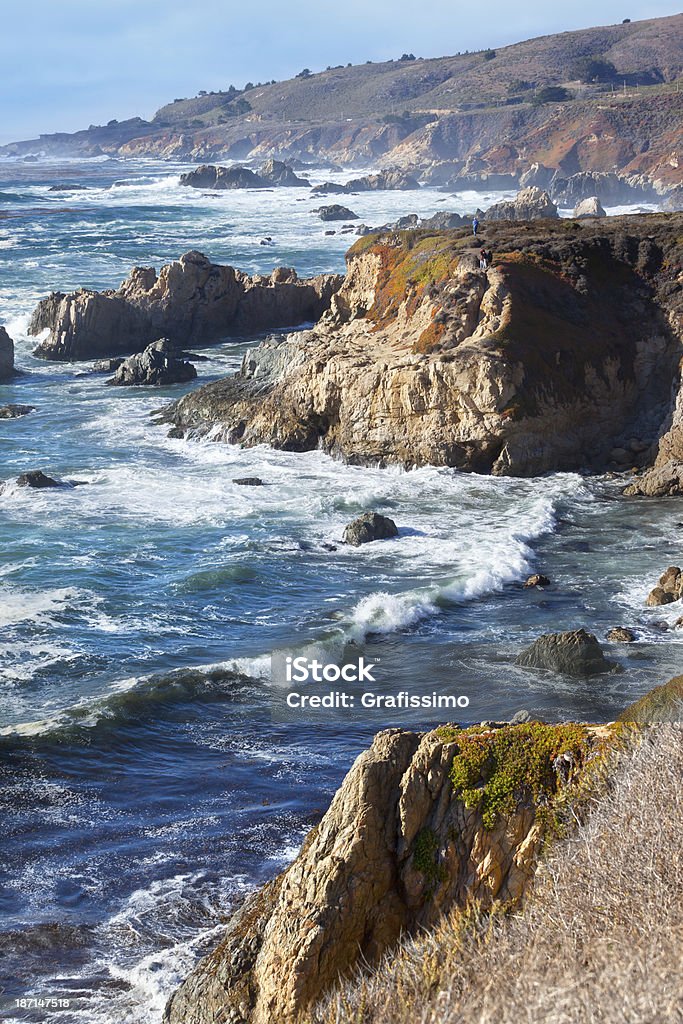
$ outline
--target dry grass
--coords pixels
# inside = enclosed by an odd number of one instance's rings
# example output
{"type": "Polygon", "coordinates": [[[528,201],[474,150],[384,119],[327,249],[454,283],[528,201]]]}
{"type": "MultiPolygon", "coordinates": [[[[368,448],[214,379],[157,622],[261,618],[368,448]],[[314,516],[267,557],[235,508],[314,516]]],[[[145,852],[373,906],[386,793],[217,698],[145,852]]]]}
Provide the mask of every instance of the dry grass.
{"type": "Polygon", "coordinates": [[[453,912],[435,931],[404,943],[375,970],[360,974],[321,1002],[310,1020],[316,1024],[531,1024],[672,1024],[683,1021],[683,724],[664,724],[647,729],[636,746],[618,755],[609,789],[595,802],[584,824],[578,825],[574,836],[555,847],[541,867],[536,888],[523,911],[507,917],[502,911],[483,920],[473,910],[453,912]]]}

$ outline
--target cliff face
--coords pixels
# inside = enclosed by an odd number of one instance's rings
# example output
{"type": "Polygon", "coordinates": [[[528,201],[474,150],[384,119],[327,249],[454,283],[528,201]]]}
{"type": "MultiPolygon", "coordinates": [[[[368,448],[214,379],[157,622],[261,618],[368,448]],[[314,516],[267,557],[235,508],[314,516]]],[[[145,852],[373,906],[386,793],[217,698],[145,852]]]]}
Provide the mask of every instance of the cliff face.
{"type": "Polygon", "coordinates": [[[347,278],[315,330],[290,337],[279,347],[270,342],[247,355],[241,374],[194,391],[169,409],[168,418],[187,433],[250,445],[264,442],[289,450],[321,449],[355,462],[443,465],[496,474],[527,475],[552,470],[606,467],[614,457],[628,465],[645,461],[670,412],[682,352],[681,215],[613,218],[596,223],[487,224],[485,244],[494,249],[494,266],[486,272],[479,269],[478,248],[467,231],[408,231],[364,238],[349,251],[347,278]]]}
{"type": "Polygon", "coordinates": [[[0,326],[0,381],[7,380],[13,376],[14,372],[14,345],[12,340],[5,329],[0,326]]]}
{"type": "Polygon", "coordinates": [[[421,735],[394,729],[378,734],[371,748],[357,759],[319,826],[309,835],[297,859],[285,872],[250,899],[231,922],[219,947],[203,960],[170,1000],[163,1019],[169,1024],[271,1024],[295,1024],[303,1010],[361,958],[372,964],[404,933],[431,926],[447,908],[475,899],[484,909],[496,901],[513,904],[522,897],[534,873],[537,852],[558,801],[570,794],[583,766],[597,754],[608,730],[532,723],[501,728],[447,729],[421,735]]]}
{"type": "Polygon", "coordinates": [[[50,335],[37,346],[36,354],[47,359],[84,359],[139,351],[163,336],[180,347],[232,335],[245,334],[317,320],[329,306],[332,294],[343,282],[339,275],[321,275],[313,279],[300,281],[293,270],[279,268],[269,277],[250,277],[231,267],[213,264],[199,252],[189,252],[176,261],[162,268],[158,276],[153,268],[135,268],[117,291],[96,292],[83,290],[67,295],[54,293],[38,305],[29,326],[29,334],[38,335],[47,329],[50,335]]]}

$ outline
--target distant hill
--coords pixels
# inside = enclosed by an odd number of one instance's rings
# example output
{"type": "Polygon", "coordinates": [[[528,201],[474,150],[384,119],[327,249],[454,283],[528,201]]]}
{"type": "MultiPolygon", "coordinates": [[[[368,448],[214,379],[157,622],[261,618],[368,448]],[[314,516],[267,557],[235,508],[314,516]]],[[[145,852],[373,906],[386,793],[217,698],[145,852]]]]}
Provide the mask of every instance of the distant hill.
{"type": "Polygon", "coordinates": [[[160,109],[150,122],[135,119],[92,128],[71,135],[59,134],[4,147],[3,154],[113,154],[123,157],[146,155],[202,160],[249,159],[272,156],[333,160],[341,164],[396,163],[424,168],[440,161],[479,162],[478,173],[515,173],[534,162],[557,168],[565,157],[560,125],[571,125],[572,142],[586,141],[602,132],[609,145],[603,155],[574,154],[574,169],[610,170],[643,175],[668,185],[681,182],[677,167],[666,168],[666,148],[681,146],[683,96],[676,91],[683,72],[683,14],[669,17],[549,35],[502,48],[430,59],[406,59],[334,68],[285,81],[174,100],[160,109]]]}

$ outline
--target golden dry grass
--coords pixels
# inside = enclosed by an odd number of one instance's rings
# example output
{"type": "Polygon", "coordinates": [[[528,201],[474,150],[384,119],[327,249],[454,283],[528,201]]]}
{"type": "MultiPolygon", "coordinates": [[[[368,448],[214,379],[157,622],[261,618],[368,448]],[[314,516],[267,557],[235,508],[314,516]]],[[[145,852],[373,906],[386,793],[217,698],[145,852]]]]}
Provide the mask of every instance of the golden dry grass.
{"type": "Polygon", "coordinates": [[[374,970],[358,974],[326,998],[310,1016],[310,1024],[536,1024],[673,1024],[683,1021],[683,724],[663,724],[647,728],[636,745],[618,755],[610,783],[571,838],[555,846],[540,869],[537,884],[523,911],[508,916],[501,912],[483,919],[473,911],[454,911],[435,931],[405,942],[374,970]]]}

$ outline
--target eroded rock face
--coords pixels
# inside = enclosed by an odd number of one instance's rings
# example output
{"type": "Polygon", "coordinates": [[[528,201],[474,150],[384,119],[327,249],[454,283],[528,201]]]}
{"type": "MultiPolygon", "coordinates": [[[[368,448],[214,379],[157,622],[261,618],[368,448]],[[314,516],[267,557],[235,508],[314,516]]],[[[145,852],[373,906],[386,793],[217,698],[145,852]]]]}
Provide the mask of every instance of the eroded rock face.
{"type": "Polygon", "coordinates": [[[416,178],[404,170],[396,169],[388,169],[375,174],[368,175],[348,182],[345,191],[350,192],[392,190],[408,191],[413,190],[419,190],[420,185],[416,178]]]}
{"type": "Polygon", "coordinates": [[[570,208],[592,197],[600,196],[601,200],[609,205],[617,205],[653,198],[653,191],[651,186],[645,191],[613,172],[584,171],[564,177],[558,172],[554,177],[550,185],[550,191],[552,198],[557,205],[570,208]]]}
{"type": "Polygon", "coordinates": [[[539,225],[491,224],[486,226],[486,245],[494,250],[494,266],[486,274],[479,269],[479,242],[469,230],[393,232],[361,239],[349,252],[347,277],[315,329],[252,349],[238,376],[197,390],[168,410],[167,417],[178,429],[248,446],[265,442],[282,449],[300,451],[318,448],[356,463],[451,466],[477,472],[522,476],[567,469],[603,470],[625,438],[640,438],[639,453],[629,453],[630,465],[646,464],[648,452],[670,410],[672,387],[681,357],[680,292],[677,288],[679,217],[614,218],[571,225],[549,221],[539,225]]]}
{"type": "Polygon", "coordinates": [[[516,660],[517,664],[526,667],[545,669],[572,676],[585,677],[611,671],[615,666],[605,658],[597,638],[583,629],[568,632],[542,635],[525,651],[516,660]]]}
{"type": "MultiPolygon", "coordinates": [[[[203,960],[170,1000],[163,1019],[169,1024],[293,1024],[305,1008],[361,958],[373,964],[404,933],[432,925],[444,911],[471,898],[488,907],[494,900],[519,901],[534,874],[536,855],[544,832],[529,793],[522,788],[505,813],[494,814],[486,826],[487,809],[465,806],[451,779],[454,758],[461,753],[456,729],[446,735],[389,730],[377,734],[371,748],[358,758],[318,827],[312,831],[292,866],[248,901],[230,923],[220,946],[203,960]]],[[[557,748],[549,756],[550,794],[568,783],[583,750],[591,749],[592,737],[582,731],[578,746],[565,750],[564,733],[557,733],[557,748]]],[[[522,744],[534,744],[534,725],[519,725],[514,735],[522,744]]],[[[483,742],[493,742],[495,730],[483,730],[483,742]]]]}
{"type": "Polygon", "coordinates": [[[189,361],[185,361],[168,339],[161,339],[148,346],[142,353],[134,355],[122,362],[116,369],[114,376],[106,383],[117,386],[162,386],[194,380],[198,376],[195,368],[189,361]]]}
{"type": "Polygon", "coordinates": [[[54,293],[38,305],[29,326],[29,333],[35,336],[48,328],[50,336],[38,345],[35,354],[48,359],[76,360],[140,351],[160,337],[167,337],[175,346],[184,347],[232,335],[244,334],[316,320],[329,306],[332,294],[341,286],[342,278],[337,275],[324,275],[301,281],[289,268],[277,268],[270,277],[250,277],[231,267],[214,264],[203,254],[192,251],[162,268],[158,276],[154,268],[135,268],[117,291],[94,292],[83,289],[68,295],[54,293]]]}
{"type": "MultiPolygon", "coordinates": [[[[657,445],[657,453],[654,466],[625,489],[624,494],[651,497],[683,496],[683,360],[676,374],[672,375],[674,387],[676,391],[675,403],[670,415],[664,423],[662,433],[657,445]]],[[[680,312],[676,311],[672,316],[672,321],[680,331],[682,319],[680,312]]],[[[683,280],[683,276],[679,263],[678,285],[680,290],[683,280]]]]}
{"type": "Polygon", "coordinates": [[[647,599],[646,604],[651,607],[661,606],[673,603],[683,598],[683,570],[677,566],[670,566],[661,577],[658,584],[650,593],[647,599]]]}
{"type": "Polygon", "coordinates": [[[486,221],[524,221],[559,217],[557,207],[550,197],[549,193],[535,186],[530,186],[519,191],[515,199],[511,201],[504,201],[489,208],[484,215],[486,221]]]}
{"type": "Polygon", "coordinates": [[[14,344],[4,327],[0,326],[0,381],[8,380],[14,375],[14,344]]]}

